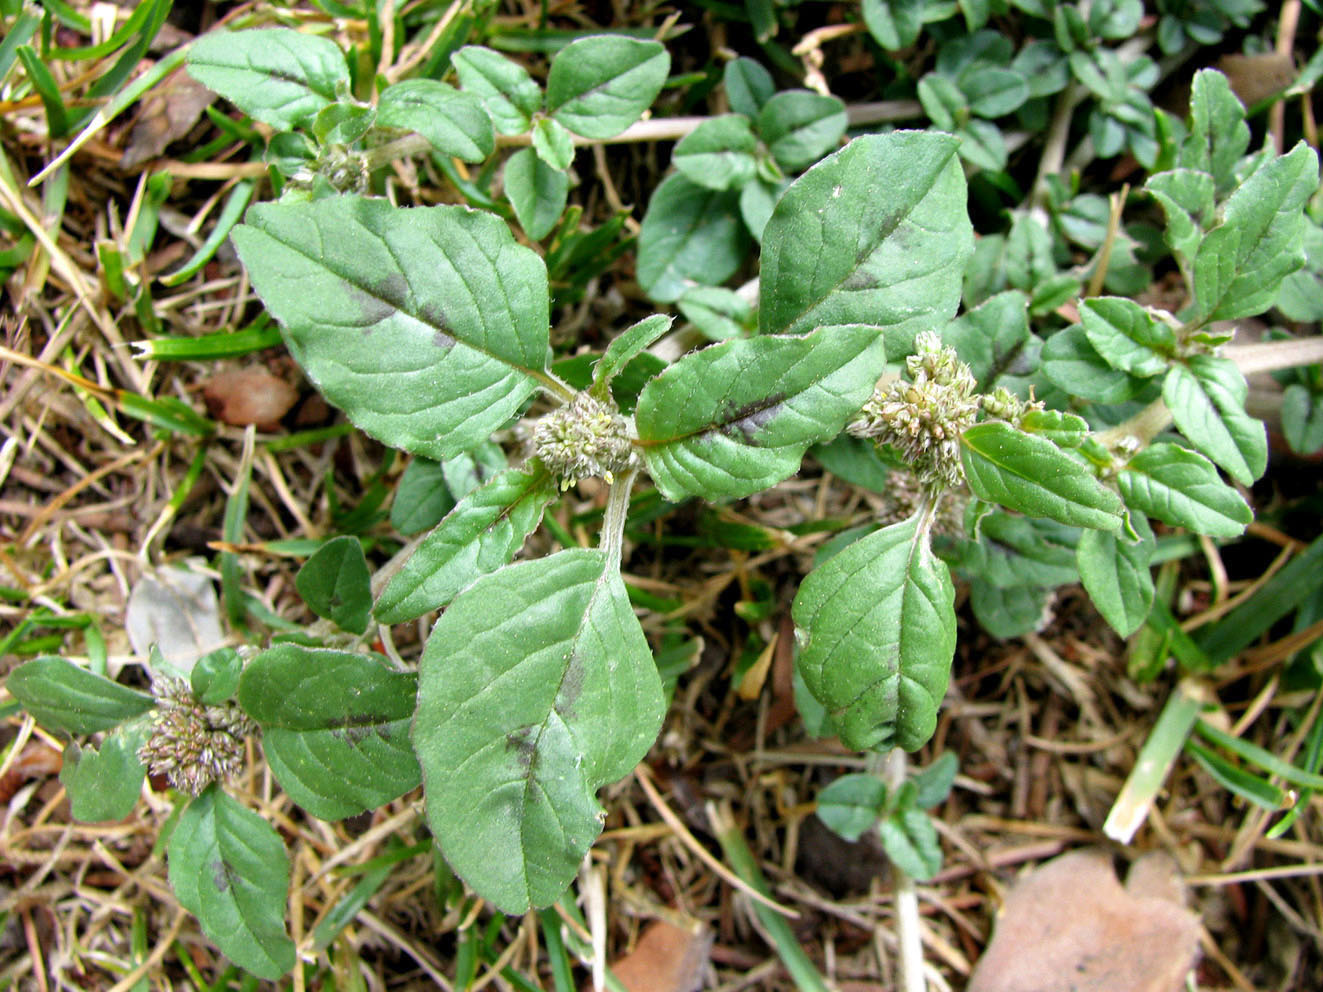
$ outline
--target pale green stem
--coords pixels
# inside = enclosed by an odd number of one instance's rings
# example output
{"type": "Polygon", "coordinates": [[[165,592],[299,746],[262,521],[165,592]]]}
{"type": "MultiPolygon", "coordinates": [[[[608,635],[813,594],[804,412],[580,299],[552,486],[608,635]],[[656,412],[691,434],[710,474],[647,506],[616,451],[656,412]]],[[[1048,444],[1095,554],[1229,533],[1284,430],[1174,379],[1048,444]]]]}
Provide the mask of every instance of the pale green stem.
{"type": "MultiPolygon", "coordinates": [[[[601,140],[572,135],[575,146],[670,141],[682,139],[710,118],[704,116],[641,119],[614,138],[601,140]]],[[[911,119],[922,116],[922,107],[917,101],[899,100],[857,104],[846,107],[849,123],[853,127],[911,119]]],[[[431,152],[431,144],[419,134],[410,134],[373,148],[364,155],[369,170],[375,170],[398,159],[431,152]]],[[[496,147],[517,147],[531,145],[531,132],[517,135],[497,135],[496,147]]]]}
{"type": "Polygon", "coordinates": [[[531,374],[543,387],[548,393],[563,403],[570,403],[578,393],[573,388],[549,371],[541,370],[534,370],[531,374]]]}
{"type": "Polygon", "coordinates": [[[1162,399],[1157,399],[1136,414],[1120,424],[1098,433],[1098,441],[1110,448],[1126,438],[1133,438],[1140,442],[1141,446],[1146,446],[1163,430],[1172,422],[1171,412],[1162,399]]]}
{"type": "Polygon", "coordinates": [[[637,474],[637,469],[631,469],[612,482],[609,487],[602,528],[599,539],[599,547],[606,553],[608,561],[608,571],[618,571],[621,567],[625,526],[632,486],[637,474]]]}
{"type": "MultiPolygon", "coordinates": [[[[897,992],[926,992],[923,954],[917,892],[913,878],[892,861],[892,871],[899,952],[897,992]]],[[[907,773],[907,754],[902,748],[893,748],[886,758],[884,774],[889,794],[893,794],[904,785],[907,773]]]]}

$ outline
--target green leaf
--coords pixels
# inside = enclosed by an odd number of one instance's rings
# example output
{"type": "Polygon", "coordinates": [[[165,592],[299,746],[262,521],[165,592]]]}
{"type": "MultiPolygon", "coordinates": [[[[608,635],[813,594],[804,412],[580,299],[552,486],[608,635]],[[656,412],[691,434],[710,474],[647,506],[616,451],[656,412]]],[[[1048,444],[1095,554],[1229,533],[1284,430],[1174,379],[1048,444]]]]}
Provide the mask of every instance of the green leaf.
{"type": "Polygon", "coordinates": [[[913,518],[887,527],[855,542],[809,574],[794,599],[792,614],[801,639],[797,667],[808,690],[826,709],[845,746],[853,750],[884,749],[896,745],[913,752],[930,738],[936,726],[937,710],[947,686],[956,640],[953,587],[945,564],[932,555],[927,538],[913,518]]]}
{"type": "Polygon", "coordinates": [[[139,724],[119,728],[105,737],[99,749],[83,748],[72,742],[65,749],[59,778],[70,798],[72,819],[82,822],[120,821],[130,814],[137,803],[146,774],[146,769],[137,756],[137,751],[147,739],[147,729],[139,724]]]}
{"type": "Polygon", "coordinates": [[[992,119],[1012,113],[1029,99],[1029,87],[1024,77],[1013,69],[976,62],[960,73],[956,83],[967,99],[971,111],[981,117],[992,119]]]}
{"type": "Polygon", "coordinates": [[[1186,264],[1194,258],[1206,224],[1212,215],[1214,206],[1215,186],[1212,177],[1206,173],[1187,169],[1178,169],[1160,173],[1150,177],[1145,187],[1162,205],[1167,220],[1164,236],[1167,243],[1182,264],[1186,264]]]}
{"type": "Polygon", "coordinates": [[[361,428],[386,443],[440,460],[468,449],[508,421],[534,391],[550,352],[546,268],[534,251],[516,244],[505,223],[493,215],[456,206],[399,208],[382,199],[342,196],[310,203],[257,205],[232,235],[257,290],[280,323],[289,349],[315,384],[361,428]]]}
{"type": "Polygon", "coordinates": [[[853,773],[839,776],[818,793],[816,814],[828,828],[847,841],[854,842],[875,825],[884,811],[887,795],[887,786],[877,775],[864,773],[853,773]]]}
{"type": "Polygon", "coordinates": [[[1063,452],[1048,440],[1021,432],[1007,424],[995,421],[978,424],[964,432],[961,439],[961,460],[971,491],[980,498],[1032,516],[1042,516],[1068,525],[1109,530],[1120,528],[1122,505],[1116,494],[1101,484],[1086,466],[1063,452]]]}
{"type": "Polygon", "coordinates": [[[934,877],[941,868],[942,858],[941,848],[934,825],[926,813],[911,806],[897,810],[883,820],[879,827],[879,836],[885,853],[895,865],[917,881],[926,881],[934,877]]]}
{"type": "Polygon", "coordinates": [[[432,79],[411,79],[388,86],[380,95],[376,122],[381,126],[415,131],[423,136],[437,152],[469,162],[481,162],[494,151],[495,143],[491,120],[480,98],[432,79]]]}
{"type": "Polygon", "coordinates": [[[1152,607],[1155,589],[1149,565],[1156,545],[1154,537],[1145,517],[1140,514],[1132,514],[1131,525],[1141,538],[1133,542],[1123,535],[1088,529],[1081,534],[1077,550],[1077,563],[1082,583],[1100,614],[1123,637],[1128,637],[1143,625],[1152,607]]]}
{"type": "Polygon", "coordinates": [[[1194,290],[1200,321],[1228,320],[1258,314],[1272,306],[1284,277],[1304,265],[1302,207],[1318,186],[1317,154],[1301,141],[1291,152],[1260,167],[1233,192],[1222,207],[1222,222],[1203,237],[1195,256],[1193,268],[1194,290]]]}
{"type": "Polygon", "coordinates": [[[224,647],[207,654],[198,659],[189,674],[190,687],[195,698],[204,705],[217,705],[231,698],[237,690],[238,681],[243,668],[242,658],[234,648],[224,647]]]}
{"type": "Polygon", "coordinates": [[[1177,345],[1174,330],[1132,300],[1116,297],[1095,297],[1082,302],[1079,308],[1081,323],[1090,342],[1102,358],[1115,368],[1142,378],[1157,375],[1167,370],[1177,345]]]}
{"type": "Polygon", "coordinates": [[[540,241],[555,229],[565,208],[570,182],[564,171],[551,167],[531,148],[517,150],[507,161],[503,175],[504,190],[526,235],[533,241],[540,241]]]}
{"type": "Polygon", "coordinates": [[[1249,486],[1264,473],[1267,463],[1267,439],[1264,425],[1244,411],[1248,387],[1243,375],[1232,361],[1208,355],[1195,355],[1185,364],[1174,364],[1163,381],[1163,397],[1177,427],[1202,453],[1224,469],[1241,484],[1249,486]]]}
{"type": "Polygon", "coordinates": [[[25,663],[13,670],[6,681],[6,689],[33,717],[40,725],[50,731],[74,734],[88,734],[109,730],[153,707],[152,697],[122,685],[58,657],[41,657],[25,663]]]}
{"type": "Polygon", "coordinates": [[[537,155],[549,168],[563,172],[569,168],[572,163],[574,155],[573,137],[569,130],[552,118],[540,118],[534,122],[531,135],[533,149],[537,155]]]}
{"type": "Polygon", "coordinates": [[[645,41],[618,35],[601,35],[581,38],[561,49],[552,59],[547,82],[547,109],[557,121],[575,133],[587,138],[601,140],[615,137],[637,121],[657,97],[669,71],[670,57],[664,46],[654,41],[645,41]]]}
{"type": "Polygon", "coordinates": [[[979,624],[988,634],[1000,639],[1017,638],[1042,629],[1050,616],[1048,609],[1052,594],[1051,588],[1021,584],[1000,587],[975,576],[970,585],[970,605],[979,624]]]}
{"type": "Polygon", "coordinates": [[[1244,109],[1232,90],[1226,77],[1216,70],[1207,69],[1196,72],[1191,87],[1191,112],[1190,131],[1180,150],[1179,164],[1182,168],[1200,171],[1212,175],[1218,193],[1224,193],[1235,185],[1235,168],[1249,146],[1250,133],[1244,119],[1244,109]]]}
{"type": "Polygon", "coordinates": [[[312,124],[312,132],[320,144],[351,144],[363,138],[375,123],[376,112],[370,107],[352,103],[337,103],[327,106],[318,112],[312,124]]]}
{"type": "Polygon", "coordinates": [[[423,771],[429,825],[451,867],[485,898],[508,914],[555,902],[572,880],[601,827],[603,814],[595,798],[596,789],[627,774],[644,755],[660,730],[664,703],[656,667],[619,575],[601,550],[572,549],[510,566],[477,581],[452,603],[435,626],[421,658],[418,706],[412,737],[423,771]]]}
{"type": "Polygon", "coordinates": [[[924,110],[935,128],[947,131],[955,131],[969,115],[966,101],[964,95],[953,80],[941,73],[931,72],[920,79],[917,85],[917,95],[924,110]]]}
{"type": "Polygon", "coordinates": [[[497,52],[481,46],[464,46],[450,57],[463,89],[481,99],[497,130],[506,135],[522,134],[531,127],[532,116],[542,105],[542,90],[524,68],[497,52]]]}
{"type": "Polygon", "coordinates": [[[768,71],[758,62],[745,56],[728,61],[723,71],[723,82],[732,111],[752,120],[756,118],[764,105],[776,92],[775,82],[768,71]]]}
{"type": "Polygon", "coordinates": [[[664,180],[655,190],[649,202],[638,238],[637,278],[640,285],[653,301],[672,302],[694,284],[718,285],[734,274],[744,260],[749,242],[739,214],[739,194],[734,191],[715,191],[698,185],[678,172],[664,180]]]}
{"type": "Polygon", "coordinates": [[[605,401],[611,381],[636,357],[670,330],[674,318],[668,315],[655,314],[637,322],[614,339],[594,367],[591,393],[595,398],[605,401]]]}
{"type": "Polygon", "coordinates": [[[371,608],[370,574],[361,544],[355,536],[341,536],[327,541],[306,561],[297,574],[295,582],[299,594],[314,613],[337,624],[343,630],[360,635],[365,633],[371,608]]]}
{"type": "Polygon", "coordinates": [[[344,55],[332,41],[284,27],[230,32],[209,32],[194,42],[187,54],[188,72],[196,79],[256,119],[283,131],[309,125],[318,112],[338,100],[340,93],[348,90],[350,79],[344,55]]]}
{"type": "Polygon", "coordinates": [[[873,38],[887,51],[894,51],[913,45],[917,39],[924,23],[925,0],[863,0],[862,11],[864,22],[873,38]]]}
{"type": "Polygon", "coordinates": [[[408,621],[447,604],[465,586],[508,563],[540,521],[545,507],[557,491],[550,475],[539,463],[533,462],[525,469],[508,469],[465,497],[419,545],[388,584],[376,604],[375,613],[380,623],[393,624],[408,621]]]}
{"type": "Polygon", "coordinates": [[[1118,482],[1122,496],[1129,507],[1173,526],[1182,526],[1213,537],[1231,538],[1240,536],[1253,518],[1252,512],[1239,493],[1221,480],[1214,465],[1201,454],[1169,442],[1157,442],[1132,458],[1118,476],[1118,482]]]}
{"type": "Polygon", "coordinates": [[[321,819],[335,820],[378,808],[419,785],[420,772],[409,741],[409,729],[415,706],[416,675],[389,669],[380,656],[280,644],[258,655],[244,670],[239,689],[239,704],[262,728],[263,752],[279,784],[297,804],[321,819]]]}
{"type": "Polygon", "coordinates": [[[295,946],[285,932],[284,921],[290,868],[282,841],[274,828],[214,784],[189,803],[175,825],[168,846],[169,881],[181,905],[197,917],[204,933],[231,961],[262,979],[279,980],[296,966],[295,946]]]}
{"type": "Polygon", "coordinates": [[[915,788],[915,805],[923,810],[931,809],[945,801],[951,791],[958,768],[958,759],[952,751],[943,751],[939,756],[912,778],[915,788]]]}
{"type": "Polygon", "coordinates": [[[757,120],[759,134],[779,166],[787,172],[796,172],[811,165],[824,155],[836,148],[848,125],[845,106],[839,99],[806,90],[790,90],[777,93],[763,105],[757,120]]]}
{"type": "Polygon", "coordinates": [[[1047,339],[1041,354],[1041,366],[1044,376],[1055,386],[1078,398],[1101,403],[1115,403],[1122,402],[1136,395],[1143,386],[1144,382],[1111,365],[1102,358],[1094,348],[1081,325],[1073,325],[1055,333],[1047,339]]]}
{"type": "Polygon", "coordinates": [[[748,118],[734,113],[706,119],[677,143],[672,154],[672,161],[678,170],[695,184],[714,190],[739,189],[754,176],[757,143],[748,118]]]}
{"type": "Polygon", "coordinates": [[[391,525],[402,535],[411,536],[435,526],[456,504],[445,483],[443,468],[439,462],[422,457],[414,457],[407,466],[397,485],[390,511],[391,525]]]}
{"type": "Polygon", "coordinates": [[[1301,455],[1311,455],[1323,447],[1323,397],[1310,391],[1306,386],[1297,383],[1287,386],[1283,396],[1281,413],[1283,433],[1292,450],[1301,455]]]}
{"type": "Polygon", "coordinates": [[[490,440],[479,443],[470,450],[445,460],[441,465],[446,487],[456,500],[462,499],[494,477],[509,468],[509,460],[500,445],[490,440]]]}
{"type": "Polygon", "coordinates": [[[836,436],[869,397],[886,361],[879,329],[859,325],[824,328],[804,337],[780,336],[734,339],[707,347],[676,362],[643,389],[635,414],[640,450],[654,480],[667,499],[679,500],[691,495],[715,502],[742,498],[794,475],[809,444],[836,436]]]}
{"type": "Polygon", "coordinates": [[[952,322],[942,332],[943,343],[955,348],[961,360],[967,364],[978,383],[980,392],[987,392],[1003,374],[1023,374],[1033,369],[1023,364],[1025,346],[1030,341],[1026,296],[1019,291],[1007,291],[990,298],[952,322]]]}
{"type": "Polygon", "coordinates": [[[693,287],[675,302],[682,314],[698,328],[710,340],[717,341],[743,336],[753,331],[756,322],[751,305],[735,291],[717,287],[693,287]]]}
{"type": "Polygon", "coordinates": [[[959,153],[963,160],[981,169],[998,172],[1006,167],[1008,159],[1008,151],[999,127],[988,120],[973,119],[957,130],[957,135],[961,141],[959,153]]]}
{"type": "Polygon", "coordinates": [[[1026,433],[1047,438],[1060,448],[1074,448],[1082,444],[1089,432],[1088,423],[1077,415],[1049,409],[1027,411],[1021,416],[1018,423],[1019,428],[1026,433]]]}
{"type": "Polygon", "coordinates": [[[966,208],[966,186],[956,151],[957,139],[943,134],[901,131],[860,137],[801,176],[781,197],[764,232],[760,294],[760,330],[764,333],[803,333],[824,325],[860,323],[886,327],[887,352],[902,355],[912,350],[914,335],[923,328],[938,326],[955,314],[961,292],[960,277],[972,250],[972,230],[966,208]]]}
{"type": "Polygon", "coordinates": [[[957,563],[961,572],[983,580],[995,587],[1007,589],[1017,586],[1053,587],[1078,581],[1075,563],[1076,549],[1080,531],[1047,519],[1023,517],[998,510],[990,510],[978,517],[979,540],[966,546],[966,556],[957,563]]]}

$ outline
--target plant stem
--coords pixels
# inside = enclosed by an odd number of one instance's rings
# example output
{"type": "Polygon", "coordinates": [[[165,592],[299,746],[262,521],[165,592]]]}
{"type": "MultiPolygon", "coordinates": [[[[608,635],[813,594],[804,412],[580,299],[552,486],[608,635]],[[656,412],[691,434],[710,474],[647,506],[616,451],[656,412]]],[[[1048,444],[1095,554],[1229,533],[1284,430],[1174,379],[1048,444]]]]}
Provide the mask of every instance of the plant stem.
{"type": "Polygon", "coordinates": [[[1172,422],[1172,413],[1160,397],[1153,401],[1143,409],[1123,422],[1098,434],[1098,441],[1110,448],[1126,438],[1135,438],[1145,447],[1163,430],[1172,422]]]}
{"type": "MultiPolygon", "coordinates": [[[[619,135],[609,139],[590,139],[572,135],[575,146],[668,141],[677,141],[690,133],[709,118],[705,116],[678,117],[647,119],[636,122],[619,135]]],[[[846,109],[849,126],[854,127],[912,119],[922,116],[921,104],[911,100],[890,100],[849,105],[846,109]]],[[[385,166],[398,159],[431,152],[431,144],[420,134],[410,134],[370,149],[364,156],[369,171],[385,166]]],[[[531,133],[515,135],[496,135],[496,147],[515,147],[531,145],[531,133]]]]}
{"type": "Polygon", "coordinates": [[[621,565],[625,525],[632,486],[637,475],[638,469],[632,469],[610,484],[598,546],[606,553],[608,560],[608,571],[618,571],[621,565]]]}
{"type": "MultiPolygon", "coordinates": [[[[897,985],[898,992],[926,992],[926,986],[917,893],[914,880],[893,861],[891,866],[896,907],[897,933],[899,948],[899,979],[897,985]]],[[[907,770],[907,754],[902,748],[895,748],[887,755],[884,774],[889,794],[893,794],[905,783],[907,770]]]]}

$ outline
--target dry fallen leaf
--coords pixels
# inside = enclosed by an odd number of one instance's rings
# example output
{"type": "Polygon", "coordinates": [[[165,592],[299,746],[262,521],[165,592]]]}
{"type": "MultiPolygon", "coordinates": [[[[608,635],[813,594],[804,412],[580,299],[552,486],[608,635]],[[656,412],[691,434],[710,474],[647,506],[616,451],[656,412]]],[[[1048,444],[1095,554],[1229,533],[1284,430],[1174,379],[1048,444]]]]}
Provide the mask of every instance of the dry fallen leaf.
{"type": "Polygon", "coordinates": [[[156,645],[167,663],[180,673],[190,673],[198,658],[224,645],[225,637],[221,629],[219,604],[213,583],[207,576],[183,568],[167,567],[158,570],[155,575],[143,575],[133,588],[126,611],[125,626],[135,653],[146,658],[152,645],[156,645]]]}
{"type": "Polygon", "coordinates": [[[693,992],[700,987],[711,944],[711,936],[704,932],[696,934],[667,922],[658,920],[650,924],[639,939],[634,949],[611,964],[612,971],[629,992],[693,992]]]}
{"type": "Polygon", "coordinates": [[[1226,75],[1233,90],[1242,103],[1249,107],[1286,88],[1294,82],[1296,74],[1293,58],[1288,54],[1269,52],[1250,55],[1230,53],[1219,58],[1215,67],[1226,75]]]}
{"type": "Polygon", "coordinates": [[[249,367],[223,372],[210,378],[202,391],[211,414],[231,426],[245,426],[252,424],[265,431],[275,430],[281,419],[298,399],[298,391],[284,380],[261,368],[249,367]]]}
{"type": "Polygon", "coordinates": [[[162,83],[154,88],[143,98],[138,116],[130,132],[120,164],[122,168],[128,169],[159,156],[173,142],[187,135],[208,105],[215,101],[215,94],[189,76],[185,70],[181,69],[173,73],[162,83]]]}
{"type": "Polygon", "coordinates": [[[1107,852],[1091,850],[1062,855],[1033,871],[1013,885],[999,914],[993,940],[974,970],[966,992],[1178,992],[1195,960],[1199,930],[1198,918],[1180,905],[1181,887],[1174,866],[1164,854],[1148,855],[1133,866],[1126,889],[1119,884],[1107,852]]]}

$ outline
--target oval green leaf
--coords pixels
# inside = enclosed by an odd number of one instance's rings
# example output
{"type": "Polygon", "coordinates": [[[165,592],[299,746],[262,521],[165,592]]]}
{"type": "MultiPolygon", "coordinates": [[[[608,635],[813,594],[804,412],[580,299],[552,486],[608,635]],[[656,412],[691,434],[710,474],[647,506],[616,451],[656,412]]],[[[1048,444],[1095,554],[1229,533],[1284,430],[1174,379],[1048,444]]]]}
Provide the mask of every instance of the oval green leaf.
{"type": "Polygon", "coordinates": [[[669,177],[658,186],[649,202],[638,237],[637,280],[650,298],[658,302],[672,302],[693,285],[718,285],[734,274],[744,260],[750,242],[740,216],[738,192],[707,189],[678,173],[669,177]]]}
{"type": "Polygon", "coordinates": [[[973,248],[972,227],[967,214],[965,178],[957,155],[957,138],[929,132],[900,131],[858,138],[805,173],[782,196],[764,230],[760,293],[760,330],[764,333],[803,333],[824,325],[861,323],[885,326],[887,350],[892,354],[909,353],[918,330],[940,326],[954,314],[961,294],[961,277],[973,248]]]}
{"type": "Polygon", "coordinates": [[[240,706],[263,728],[263,751],[280,786],[297,804],[321,819],[334,820],[375,809],[418,786],[421,775],[409,741],[409,726],[415,707],[416,675],[388,669],[381,657],[283,644],[257,655],[244,671],[239,688],[240,706]]]}
{"type": "Polygon", "coordinates": [[[1169,442],[1156,442],[1132,458],[1118,476],[1118,485],[1126,504],[1132,508],[1174,526],[1182,526],[1213,537],[1239,537],[1253,518],[1253,513],[1237,491],[1223,482],[1213,464],[1201,454],[1169,442]]]}
{"type": "Polygon", "coordinates": [[[1068,525],[1116,531],[1121,525],[1122,503],[1115,493],[1101,484],[1086,466],[1063,452],[1049,440],[1022,432],[1003,422],[994,421],[978,424],[964,432],[961,438],[961,461],[970,490],[980,498],[1032,516],[1046,517],[1068,525]]]}
{"type": "Polygon", "coordinates": [[[336,102],[341,91],[347,92],[350,81],[346,61],[338,46],[330,40],[283,27],[229,32],[211,32],[196,40],[187,52],[187,65],[190,75],[256,119],[284,131],[309,125],[318,112],[336,102]]]}
{"type": "Polygon", "coordinates": [[[601,35],[577,39],[558,52],[552,60],[547,82],[547,108],[553,118],[573,132],[587,138],[601,140],[615,137],[640,118],[659,93],[669,71],[670,57],[664,46],[654,41],[645,41],[617,35],[601,35]]]}
{"type": "Polygon", "coordinates": [[[1154,599],[1155,589],[1149,565],[1155,548],[1155,540],[1146,518],[1141,514],[1132,514],[1131,525],[1140,538],[1133,542],[1123,534],[1115,534],[1089,529],[1082,533],[1077,548],[1077,563],[1082,584],[1104,619],[1123,637],[1128,637],[1141,627],[1148,616],[1154,599]]]}
{"type": "Polygon", "coordinates": [[[437,152],[469,162],[480,162],[493,152],[495,144],[492,122],[481,101],[478,97],[432,79],[410,79],[387,87],[380,95],[376,122],[381,126],[415,131],[423,136],[437,152]]]}
{"type": "Polygon", "coordinates": [[[231,961],[262,979],[278,980],[295,967],[295,946],[285,932],[284,921],[289,879],[289,862],[282,842],[274,828],[214,784],[188,804],[172,832],[168,848],[169,881],[181,905],[196,916],[205,934],[231,961]]]}
{"type": "Polygon", "coordinates": [[[152,697],[105,678],[62,658],[50,656],[35,659],[19,666],[8,677],[5,688],[47,730],[72,734],[88,734],[109,730],[153,707],[152,697]]]}
{"type": "Polygon", "coordinates": [[[544,508],[557,492],[549,472],[535,461],[526,469],[511,469],[501,473],[460,501],[432,533],[428,534],[387,585],[374,608],[380,622],[392,624],[408,621],[443,606],[472,581],[507,564],[541,520],[544,508]]]}
{"type": "Polygon", "coordinates": [[[334,538],[322,545],[300,568],[295,580],[297,590],[310,609],[319,616],[332,621],[343,630],[360,635],[365,633],[372,603],[369,569],[359,538],[347,535],[334,538]]]}
{"type": "Polygon", "coordinates": [[[660,728],[664,707],[658,671],[618,573],[609,568],[605,552],[573,548],[541,559],[518,563],[479,580],[452,602],[432,631],[420,662],[419,698],[412,739],[423,771],[429,825],[448,863],[475,891],[508,914],[551,904],[562,895],[601,828],[603,812],[595,797],[596,789],[627,774],[644,755],[660,728]]]}
{"type": "Polygon", "coordinates": [[[795,598],[791,612],[801,640],[797,666],[807,689],[825,708],[843,743],[852,750],[885,749],[896,745],[913,752],[930,738],[936,726],[937,710],[947,686],[955,644],[954,590],[946,565],[932,554],[926,537],[914,517],[857,540],[808,575],[795,598]]]}
{"type": "Polygon", "coordinates": [[[544,265],[534,251],[516,244],[507,226],[497,216],[456,206],[399,208],[382,199],[342,196],[308,203],[255,205],[232,236],[260,296],[279,321],[291,352],[321,391],[366,432],[388,444],[440,460],[471,448],[511,418],[533,392],[549,356],[547,279],[544,265]]]}
{"type": "Polygon", "coordinates": [[[835,437],[868,398],[886,364],[880,329],[857,325],[822,329],[804,337],[776,336],[729,340],[706,348],[676,362],[643,389],[635,413],[640,449],[652,478],[671,501],[693,496],[715,501],[738,499],[780,482],[795,472],[808,445],[835,437]]]}

